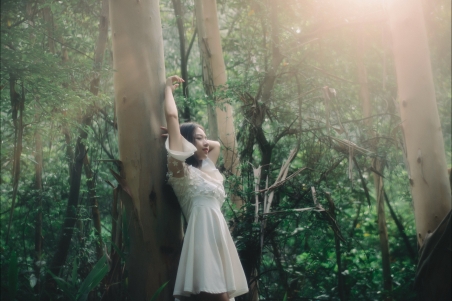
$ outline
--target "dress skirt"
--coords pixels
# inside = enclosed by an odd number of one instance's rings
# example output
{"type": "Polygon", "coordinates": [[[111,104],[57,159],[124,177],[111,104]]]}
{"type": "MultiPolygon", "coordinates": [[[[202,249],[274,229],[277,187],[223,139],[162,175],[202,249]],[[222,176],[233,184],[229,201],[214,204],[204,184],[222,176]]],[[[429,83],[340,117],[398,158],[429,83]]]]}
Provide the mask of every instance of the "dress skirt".
{"type": "Polygon", "coordinates": [[[192,208],[185,236],[178,269],[174,292],[174,296],[187,296],[204,292],[215,294],[227,292],[229,297],[232,298],[248,292],[247,282],[238,256],[237,251],[228,229],[227,224],[217,204],[210,199],[206,198],[206,200],[198,199],[196,203],[203,203],[192,208]]]}

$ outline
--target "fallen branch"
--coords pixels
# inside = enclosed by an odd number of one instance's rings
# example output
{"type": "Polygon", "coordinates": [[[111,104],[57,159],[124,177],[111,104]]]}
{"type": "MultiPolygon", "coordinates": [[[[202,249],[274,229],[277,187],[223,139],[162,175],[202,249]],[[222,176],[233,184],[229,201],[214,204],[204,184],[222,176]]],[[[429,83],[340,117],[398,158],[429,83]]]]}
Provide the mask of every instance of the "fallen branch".
{"type": "MultiPolygon", "coordinates": [[[[298,151],[298,147],[295,149],[291,150],[291,151],[288,158],[281,168],[278,176],[273,186],[278,185],[280,181],[281,182],[285,180],[288,172],[289,166],[291,162],[295,157],[298,151]]],[[[274,195],[274,191],[271,191],[268,197],[268,201],[266,204],[266,209],[264,213],[269,212],[272,202],[274,195]]]]}
{"type": "Polygon", "coordinates": [[[277,211],[265,213],[261,214],[261,216],[264,216],[278,214],[287,214],[301,212],[312,210],[319,212],[324,210],[325,209],[320,209],[317,207],[308,207],[306,208],[293,209],[282,211],[277,211]]]}
{"type": "Polygon", "coordinates": [[[272,186],[268,187],[268,188],[257,191],[258,193],[268,191],[273,190],[281,186],[286,182],[298,175],[302,171],[306,169],[306,167],[302,167],[304,168],[301,168],[292,174],[288,177],[286,179],[275,182],[272,186]]]}

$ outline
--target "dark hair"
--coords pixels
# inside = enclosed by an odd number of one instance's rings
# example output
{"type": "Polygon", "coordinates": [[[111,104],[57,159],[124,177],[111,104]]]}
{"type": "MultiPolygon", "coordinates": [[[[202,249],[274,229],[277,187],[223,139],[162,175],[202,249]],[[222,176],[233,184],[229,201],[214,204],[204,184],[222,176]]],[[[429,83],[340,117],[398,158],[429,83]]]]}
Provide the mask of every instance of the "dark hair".
{"type": "MultiPolygon", "coordinates": [[[[196,123],[192,122],[186,122],[188,123],[184,123],[180,124],[180,132],[183,137],[188,141],[194,145],[195,145],[195,139],[194,134],[197,128],[199,128],[205,131],[203,127],[200,125],[196,123]]],[[[199,167],[201,163],[194,155],[186,159],[186,163],[195,167],[199,167]]]]}

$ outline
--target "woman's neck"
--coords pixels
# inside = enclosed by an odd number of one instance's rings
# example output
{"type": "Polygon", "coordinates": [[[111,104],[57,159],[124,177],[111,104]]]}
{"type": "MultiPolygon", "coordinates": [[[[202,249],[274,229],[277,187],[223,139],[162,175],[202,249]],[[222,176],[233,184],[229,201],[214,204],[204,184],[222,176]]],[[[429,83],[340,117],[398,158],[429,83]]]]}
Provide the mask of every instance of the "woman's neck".
{"type": "Polygon", "coordinates": [[[201,169],[203,160],[202,159],[200,160],[196,159],[198,163],[197,168],[200,169],[201,169]]]}

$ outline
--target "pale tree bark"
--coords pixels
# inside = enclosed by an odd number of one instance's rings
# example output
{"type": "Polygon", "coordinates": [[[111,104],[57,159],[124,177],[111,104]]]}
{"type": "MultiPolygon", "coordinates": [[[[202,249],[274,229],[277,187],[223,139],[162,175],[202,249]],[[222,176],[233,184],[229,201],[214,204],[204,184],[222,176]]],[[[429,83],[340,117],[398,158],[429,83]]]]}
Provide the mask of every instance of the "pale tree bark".
{"type": "Polygon", "coordinates": [[[422,246],[426,236],[434,230],[451,209],[451,195],[447,172],[447,167],[442,132],[437,107],[427,39],[420,0],[393,0],[389,4],[390,24],[398,87],[398,97],[406,150],[407,165],[415,212],[418,244],[422,246]]]}
{"type": "MultiPolygon", "coordinates": [[[[182,231],[180,210],[176,199],[165,182],[166,166],[166,156],[159,126],[165,125],[163,110],[165,74],[161,23],[158,0],[131,1],[123,0],[110,1],[110,19],[112,32],[114,73],[114,85],[120,159],[123,167],[121,171],[119,196],[125,207],[128,224],[124,231],[129,235],[122,240],[128,240],[126,264],[128,275],[128,289],[130,300],[142,301],[149,300],[159,287],[167,281],[175,278],[182,239],[182,231]]],[[[172,300],[172,285],[168,285],[161,295],[160,300],[172,300]]]]}
{"type": "MultiPolygon", "coordinates": [[[[212,96],[217,89],[225,89],[227,80],[226,70],[223,55],[221,43],[221,39],[218,22],[216,0],[196,0],[195,5],[199,46],[201,54],[203,73],[203,78],[204,88],[207,95],[212,96]]],[[[219,99],[215,99],[215,103],[208,106],[209,130],[212,139],[218,139],[222,145],[222,150],[224,166],[225,170],[237,176],[241,176],[238,167],[240,163],[238,155],[236,138],[233,121],[233,110],[231,105],[223,100],[219,99]]],[[[243,204],[243,200],[237,196],[233,196],[233,202],[239,209],[243,204]]]]}
{"type": "Polygon", "coordinates": [[[186,42],[184,22],[184,13],[182,4],[180,0],[172,0],[174,10],[176,18],[176,22],[179,35],[180,61],[181,77],[185,80],[182,84],[183,94],[185,100],[184,103],[184,108],[182,112],[182,115],[184,122],[188,122],[191,120],[190,111],[188,100],[189,95],[188,84],[188,54],[186,51],[186,42]]]}
{"type": "MultiPolygon", "coordinates": [[[[389,2],[388,8],[390,29],[392,36],[392,46],[397,76],[398,92],[398,99],[405,144],[405,154],[411,192],[413,200],[418,243],[421,248],[421,254],[430,237],[441,236],[439,232],[446,231],[447,227],[438,227],[451,210],[451,190],[447,173],[447,165],[444,144],[437,106],[425,23],[420,0],[394,0],[389,2]]],[[[419,290],[423,299],[436,300],[445,300],[450,297],[451,286],[450,275],[450,269],[444,268],[439,270],[431,271],[435,274],[424,273],[421,277],[419,290]]],[[[441,262],[440,266],[445,267],[450,266],[451,261],[450,250],[450,236],[444,238],[449,246],[449,251],[440,252],[431,258],[430,265],[435,265],[435,260],[441,262]]],[[[420,260],[417,271],[422,265],[420,260]]],[[[436,248],[432,248],[432,252],[436,252],[436,248]]]]}
{"type": "MultiPolygon", "coordinates": [[[[212,97],[215,92],[215,80],[218,86],[226,84],[227,80],[220,39],[218,25],[218,21],[216,11],[216,1],[208,1],[206,4],[204,0],[196,0],[195,5],[196,23],[198,34],[198,43],[201,55],[202,70],[204,90],[209,97],[212,97]],[[214,6],[214,20],[212,20],[212,15],[208,16],[209,10],[209,4],[214,6]],[[214,71],[212,64],[215,64],[215,78],[213,73],[214,71]],[[209,37],[209,41],[207,35],[210,33],[215,35],[209,37]],[[216,26],[217,30],[213,30],[212,26],[216,26]],[[207,20],[207,24],[203,23],[207,20]]],[[[208,103],[208,121],[209,129],[208,129],[211,139],[218,139],[219,135],[215,104],[208,103]]]]}

